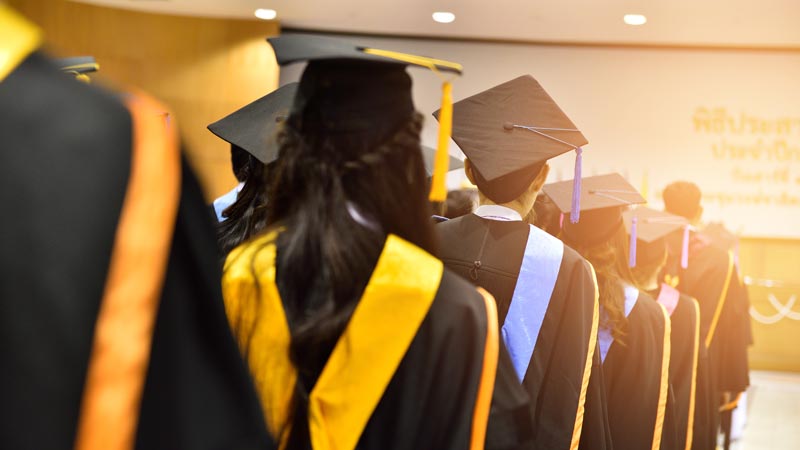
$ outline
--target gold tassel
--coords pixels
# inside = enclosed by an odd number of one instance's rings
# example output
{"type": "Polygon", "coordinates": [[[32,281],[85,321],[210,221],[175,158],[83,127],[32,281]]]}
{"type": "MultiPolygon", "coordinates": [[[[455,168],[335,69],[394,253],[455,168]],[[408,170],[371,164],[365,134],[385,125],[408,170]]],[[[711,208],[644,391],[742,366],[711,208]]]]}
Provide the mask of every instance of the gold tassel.
{"type": "Polygon", "coordinates": [[[645,171],[642,178],[641,194],[643,198],[644,198],[646,203],[649,202],[649,180],[648,173],[649,172],[645,171]]]}
{"type": "Polygon", "coordinates": [[[429,196],[430,201],[442,203],[447,199],[446,175],[449,169],[449,154],[448,150],[452,124],[452,86],[449,81],[445,81],[442,86],[442,95],[441,106],[439,116],[439,130],[438,141],[434,164],[430,195],[429,196]]]}

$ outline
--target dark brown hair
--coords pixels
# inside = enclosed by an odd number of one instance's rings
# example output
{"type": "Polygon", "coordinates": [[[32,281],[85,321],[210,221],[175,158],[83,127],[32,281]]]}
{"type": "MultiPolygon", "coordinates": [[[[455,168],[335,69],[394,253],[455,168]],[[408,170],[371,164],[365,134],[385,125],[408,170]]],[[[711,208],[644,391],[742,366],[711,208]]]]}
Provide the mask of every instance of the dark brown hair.
{"type": "Polygon", "coordinates": [[[629,238],[622,223],[606,241],[589,246],[583,245],[579,241],[571,242],[565,238],[565,243],[577,251],[593,265],[597,276],[600,302],[605,314],[601,315],[601,325],[612,330],[612,337],[623,342],[627,327],[627,320],[624,314],[624,284],[634,284],[633,274],[628,266],[628,258],[629,238]]]}
{"type": "Polygon", "coordinates": [[[290,358],[299,373],[294,392],[292,421],[287,443],[290,449],[311,449],[308,425],[308,397],[359,300],[377,262],[388,234],[394,234],[431,253],[435,253],[435,237],[431,221],[431,208],[427,198],[427,186],[419,139],[423,118],[415,113],[389,136],[373,136],[371,131],[340,133],[317,131],[300,132],[300,118],[290,117],[278,137],[280,151],[276,167],[270,174],[267,209],[268,230],[281,229],[277,239],[276,280],[291,331],[290,358]]]}

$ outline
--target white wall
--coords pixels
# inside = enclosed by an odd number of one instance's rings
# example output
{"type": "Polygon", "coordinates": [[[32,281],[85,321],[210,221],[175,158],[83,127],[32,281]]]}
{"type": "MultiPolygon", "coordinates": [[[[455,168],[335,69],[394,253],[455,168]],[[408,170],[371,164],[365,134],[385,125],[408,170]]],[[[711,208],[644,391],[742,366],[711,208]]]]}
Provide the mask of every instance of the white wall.
{"type": "MultiPolygon", "coordinates": [[[[705,194],[704,204],[708,220],[722,220],[733,230],[750,237],[800,237],[800,52],[769,52],[721,50],[602,48],[488,43],[361,37],[344,38],[362,45],[408,52],[461,62],[465,68],[464,76],[454,82],[455,101],[523,74],[533,74],[589,139],[584,154],[584,176],[619,171],[643,191],[657,208],[660,203],[660,190],[669,182],[680,179],[696,182],[705,194]]],[[[414,96],[418,110],[427,114],[438,108],[440,94],[438,77],[426,70],[410,69],[414,80],[414,96]]],[[[571,178],[573,158],[572,152],[552,160],[551,180],[571,178]]],[[[433,146],[436,140],[436,122],[431,118],[423,132],[423,142],[433,146]]],[[[281,84],[298,78],[301,66],[283,69],[281,84]]],[[[453,154],[460,153],[452,143],[453,154]]]]}

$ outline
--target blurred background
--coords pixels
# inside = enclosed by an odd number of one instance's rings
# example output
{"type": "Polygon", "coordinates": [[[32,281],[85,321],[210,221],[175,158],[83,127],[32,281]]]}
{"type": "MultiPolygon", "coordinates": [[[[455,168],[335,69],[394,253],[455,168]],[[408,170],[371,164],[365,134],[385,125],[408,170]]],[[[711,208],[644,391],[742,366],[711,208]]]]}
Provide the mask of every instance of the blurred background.
{"type": "MultiPolygon", "coordinates": [[[[227,145],[207,131],[205,126],[283,84],[297,79],[302,66],[290,66],[280,73],[265,38],[283,33],[308,32],[341,35],[360,44],[448,59],[464,64],[465,74],[453,84],[455,101],[525,73],[535,76],[589,139],[584,155],[584,175],[618,171],[639,187],[654,208],[661,207],[660,190],[677,179],[695,182],[704,192],[705,220],[722,223],[740,242],[732,246],[751,296],[754,339],[750,354],[751,369],[781,374],[756,374],[755,378],[795,386],[791,410],[800,421],[800,389],[794,374],[800,374],[800,120],[800,1],[794,0],[603,0],[522,1],[518,0],[302,0],[99,0],[75,2],[63,0],[6,0],[9,4],[44,29],[50,53],[59,56],[93,55],[101,66],[93,81],[119,88],[136,86],[150,92],[172,107],[185,141],[190,160],[200,177],[209,201],[234,187],[227,145]]],[[[440,81],[433,73],[413,70],[416,107],[427,115],[439,105],[440,81]]],[[[552,162],[551,181],[571,178],[574,154],[565,154],[552,162]]],[[[428,146],[435,143],[436,123],[430,119],[422,136],[428,146]]],[[[449,180],[451,187],[460,187],[464,178],[456,174],[449,180]]],[[[451,153],[461,154],[452,143],[451,153]]]]}

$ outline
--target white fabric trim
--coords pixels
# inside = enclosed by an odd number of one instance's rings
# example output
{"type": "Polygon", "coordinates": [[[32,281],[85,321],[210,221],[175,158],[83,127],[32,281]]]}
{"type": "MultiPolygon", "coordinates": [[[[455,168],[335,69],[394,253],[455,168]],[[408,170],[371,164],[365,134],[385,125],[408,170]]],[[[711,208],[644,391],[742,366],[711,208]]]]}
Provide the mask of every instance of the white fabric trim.
{"type": "Polygon", "coordinates": [[[503,221],[522,221],[521,215],[516,211],[507,207],[499,205],[481,205],[472,213],[485,219],[503,221]]]}
{"type": "Polygon", "coordinates": [[[213,203],[213,207],[218,221],[219,223],[227,219],[222,216],[222,212],[230,206],[237,200],[239,192],[242,190],[244,183],[242,182],[237,185],[230,191],[214,200],[213,203]]]}
{"type": "MultiPolygon", "coordinates": [[[[614,341],[611,330],[605,327],[601,326],[598,332],[598,346],[600,351],[601,363],[604,362],[610,348],[614,341]]],[[[624,287],[624,316],[627,318],[636,304],[639,296],[639,290],[633,286],[625,284],[624,287]]]]}

